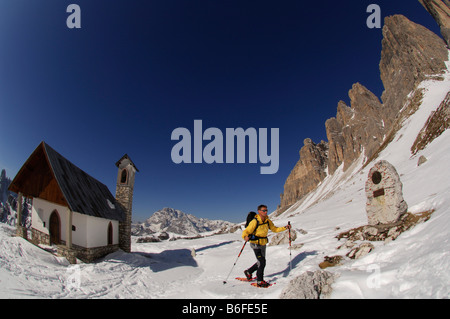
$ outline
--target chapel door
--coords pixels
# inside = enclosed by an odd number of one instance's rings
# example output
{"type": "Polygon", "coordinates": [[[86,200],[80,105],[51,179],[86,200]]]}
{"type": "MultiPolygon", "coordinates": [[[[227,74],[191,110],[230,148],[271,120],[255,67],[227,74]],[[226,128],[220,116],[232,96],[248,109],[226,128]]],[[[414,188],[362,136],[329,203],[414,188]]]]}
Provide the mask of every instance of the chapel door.
{"type": "Polygon", "coordinates": [[[107,241],[108,245],[112,245],[113,243],[113,229],[111,221],[108,226],[107,239],[107,241]]]}
{"type": "Polygon", "coordinates": [[[59,215],[57,211],[53,211],[50,217],[50,226],[49,230],[50,234],[50,244],[54,244],[56,245],[60,244],[61,239],[60,235],[61,233],[61,224],[59,215]]]}

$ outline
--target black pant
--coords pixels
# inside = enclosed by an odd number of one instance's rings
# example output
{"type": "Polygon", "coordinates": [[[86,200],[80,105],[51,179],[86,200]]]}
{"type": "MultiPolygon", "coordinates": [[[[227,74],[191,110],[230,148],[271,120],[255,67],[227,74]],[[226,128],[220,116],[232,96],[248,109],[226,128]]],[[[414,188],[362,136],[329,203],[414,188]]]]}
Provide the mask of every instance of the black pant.
{"type": "Polygon", "coordinates": [[[263,281],[264,279],[264,269],[266,265],[266,257],[265,259],[266,251],[266,246],[263,246],[251,243],[251,247],[254,251],[257,261],[253,266],[248,269],[248,270],[251,274],[256,271],[257,271],[257,281],[263,281]]]}

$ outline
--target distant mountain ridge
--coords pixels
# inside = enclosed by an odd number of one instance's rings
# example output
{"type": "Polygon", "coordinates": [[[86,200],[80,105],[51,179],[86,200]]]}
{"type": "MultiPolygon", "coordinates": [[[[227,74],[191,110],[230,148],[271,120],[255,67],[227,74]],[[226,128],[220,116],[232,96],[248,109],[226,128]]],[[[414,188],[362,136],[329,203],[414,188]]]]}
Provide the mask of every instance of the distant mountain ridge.
{"type": "Polygon", "coordinates": [[[156,212],[143,223],[136,223],[132,225],[132,235],[137,236],[142,236],[165,232],[187,236],[196,236],[202,233],[224,229],[227,229],[235,224],[226,221],[218,220],[211,220],[204,218],[199,218],[195,216],[172,208],[166,207],[156,212]]]}

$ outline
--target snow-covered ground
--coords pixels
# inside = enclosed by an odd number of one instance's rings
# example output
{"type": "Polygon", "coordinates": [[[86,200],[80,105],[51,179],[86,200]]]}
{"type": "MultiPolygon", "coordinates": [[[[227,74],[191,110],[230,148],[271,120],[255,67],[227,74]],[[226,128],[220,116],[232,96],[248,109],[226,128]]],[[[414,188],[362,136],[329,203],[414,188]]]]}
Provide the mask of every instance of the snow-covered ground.
{"type": "Polygon", "coordinates": [[[368,255],[358,260],[346,260],[343,265],[326,269],[340,275],[334,284],[332,298],[450,298],[450,129],[445,132],[424,150],[412,157],[410,148],[431,112],[437,108],[450,88],[450,75],[446,74],[444,81],[429,81],[422,84],[425,89],[423,104],[417,112],[407,120],[392,142],[373,163],[362,169],[362,159],[344,174],[340,169],[332,176],[327,177],[314,193],[273,221],[278,226],[286,225],[289,219],[295,229],[304,229],[308,234],[300,235],[296,242],[305,244],[301,249],[292,251],[292,271],[290,270],[288,245],[268,247],[267,254],[266,280],[277,283],[268,289],[259,289],[233,279],[256,261],[251,248],[246,247],[229,279],[227,284],[222,283],[230,271],[243,244],[240,232],[191,240],[166,241],[157,243],[133,243],[132,253],[115,252],[97,263],[69,265],[65,259],[56,257],[24,240],[13,236],[14,228],[0,224],[0,298],[191,298],[244,299],[277,298],[290,280],[308,270],[319,270],[318,265],[325,256],[341,255],[346,253],[336,248],[341,244],[335,237],[340,232],[366,224],[364,184],[371,166],[378,160],[385,159],[395,165],[401,177],[405,199],[409,206],[409,212],[416,213],[436,209],[430,220],[406,232],[390,243],[374,243],[376,248],[368,255]],[[429,160],[419,167],[416,163],[422,154],[429,160]]]}

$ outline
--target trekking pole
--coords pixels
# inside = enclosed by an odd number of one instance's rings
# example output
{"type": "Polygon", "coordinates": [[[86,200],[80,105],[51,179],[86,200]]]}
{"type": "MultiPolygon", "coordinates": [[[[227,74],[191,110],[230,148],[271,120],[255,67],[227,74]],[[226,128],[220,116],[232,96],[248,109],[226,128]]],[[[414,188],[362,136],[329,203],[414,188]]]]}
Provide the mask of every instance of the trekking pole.
{"type": "MultiPolygon", "coordinates": [[[[291,227],[289,227],[289,242],[290,258],[290,271],[292,271],[292,256],[291,241],[291,227]]],[[[291,226],[290,221],[288,221],[288,225],[291,226]]]]}
{"type": "Polygon", "coordinates": [[[247,243],[247,242],[246,240],[238,256],[237,257],[235,262],[227,277],[225,281],[223,281],[223,284],[226,284],[228,280],[228,279],[231,274],[233,270],[236,265],[237,262],[245,247],[247,243]]]}

